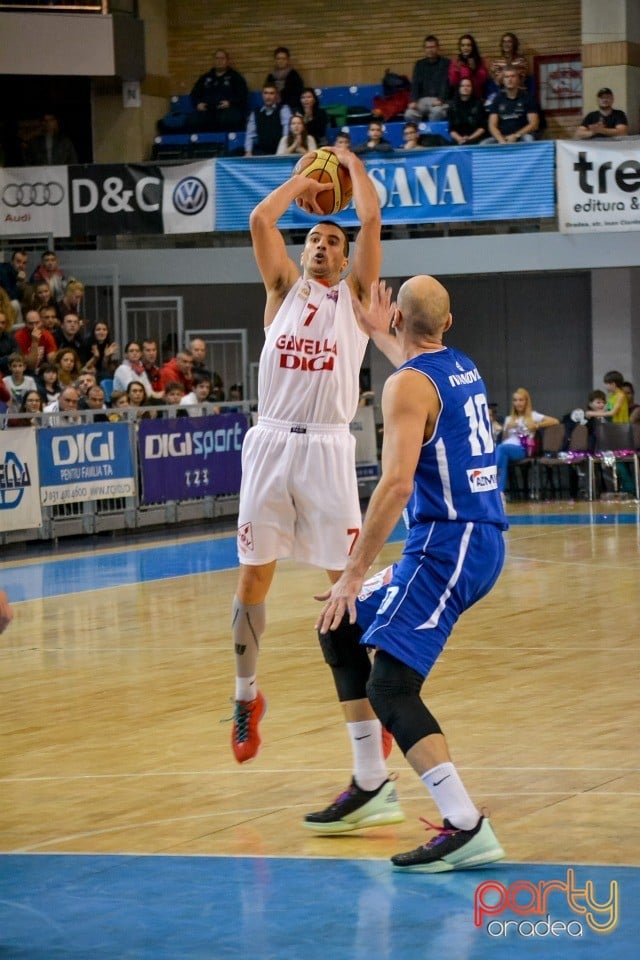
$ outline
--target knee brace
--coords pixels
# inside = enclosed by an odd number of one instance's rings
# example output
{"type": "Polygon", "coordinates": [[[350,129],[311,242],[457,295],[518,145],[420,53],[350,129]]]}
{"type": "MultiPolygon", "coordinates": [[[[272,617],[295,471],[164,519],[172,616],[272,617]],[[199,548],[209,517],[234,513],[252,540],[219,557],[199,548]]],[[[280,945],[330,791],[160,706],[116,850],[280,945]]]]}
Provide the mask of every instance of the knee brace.
{"type": "Polygon", "coordinates": [[[347,613],[335,631],[331,630],[326,633],[317,632],[325,661],[331,667],[338,696],[340,702],[366,699],[367,694],[366,689],[371,667],[366,648],[360,645],[359,641],[362,634],[361,628],[356,624],[350,624],[347,613]]]}
{"type": "Polygon", "coordinates": [[[420,697],[420,692],[424,679],[419,673],[382,650],[377,650],[367,687],[367,694],[371,705],[385,728],[390,731],[404,754],[423,737],[442,732],[438,722],[429,711],[420,697]]]}

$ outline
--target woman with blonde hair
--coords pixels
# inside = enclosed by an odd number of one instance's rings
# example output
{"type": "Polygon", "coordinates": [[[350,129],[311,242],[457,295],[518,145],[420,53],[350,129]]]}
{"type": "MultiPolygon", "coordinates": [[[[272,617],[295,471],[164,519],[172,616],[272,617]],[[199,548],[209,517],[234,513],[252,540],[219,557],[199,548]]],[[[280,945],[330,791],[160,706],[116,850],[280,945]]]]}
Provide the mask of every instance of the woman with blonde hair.
{"type": "Polygon", "coordinates": [[[70,279],[65,288],[65,292],[63,297],[57,304],[58,317],[61,321],[66,314],[74,314],[82,318],[82,306],[85,290],[84,284],[80,281],[76,279],[70,279]]]}
{"type": "Polygon", "coordinates": [[[502,431],[502,441],[496,448],[496,457],[498,472],[498,487],[504,501],[508,480],[508,468],[510,462],[516,462],[525,459],[529,454],[535,440],[536,430],[559,423],[559,419],[545,415],[533,410],[531,398],[529,392],[523,388],[519,388],[513,392],[511,413],[505,418],[502,431]]]}

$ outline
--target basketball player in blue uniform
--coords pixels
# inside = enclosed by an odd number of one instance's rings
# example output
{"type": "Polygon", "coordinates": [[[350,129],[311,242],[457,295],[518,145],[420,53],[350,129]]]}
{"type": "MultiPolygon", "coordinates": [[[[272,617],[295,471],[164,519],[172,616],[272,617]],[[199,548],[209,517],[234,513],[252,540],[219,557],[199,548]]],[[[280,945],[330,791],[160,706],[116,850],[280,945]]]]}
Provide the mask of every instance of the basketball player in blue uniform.
{"type": "Polygon", "coordinates": [[[473,360],[441,342],[452,322],[447,291],[434,277],[416,276],[402,284],[394,311],[384,283],[372,287],[371,313],[393,312],[394,338],[389,338],[385,352],[398,368],[386,383],[382,398],[384,425],[381,480],[372,496],[362,530],[340,579],[320,599],[327,600],[317,623],[321,636],[337,631],[347,614],[350,623],[356,623],[357,601],[367,572],[405,509],[409,528],[402,558],[394,568],[374,619],[359,641],[376,652],[366,687],[371,704],[432,796],[444,820],[435,837],[415,850],[391,857],[396,870],[433,873],[473,867],[500,859],[505,856],[488,819],[475,807],[451,759],[442,729],[420,697],[421,688],[460,614],[488,593],[498,578],[504,561],[503,533],[507,525],[498,489],[494,446],[485,387],[473,360]]]}

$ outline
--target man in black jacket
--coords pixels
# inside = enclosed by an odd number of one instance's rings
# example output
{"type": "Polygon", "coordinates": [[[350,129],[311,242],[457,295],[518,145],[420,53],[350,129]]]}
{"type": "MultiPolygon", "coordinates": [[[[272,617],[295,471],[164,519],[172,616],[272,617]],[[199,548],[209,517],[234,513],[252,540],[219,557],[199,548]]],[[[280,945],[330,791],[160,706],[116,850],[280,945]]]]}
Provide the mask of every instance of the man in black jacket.
{"type": "Polygon", "coordinates": [[[405,120],[418,122],[424,119],[432,121],[447,119],[447,102],[449,94],[449,59],[440,55],[439,41],[434,35],[428,35],[424,41],[425,57],[417,61],[414,67],[411,92],[411,100],[405,113],[405,120]]]}
{"type": "Polygon", "coordinates": [[[224,49],[217,49],[214,56],[214,68],[199,78],[191,93],[191,100],[195,111],[201,115],[196,125],[202,130],[222,131],[244,130],[248,103],[248,88],[244,77],[238,72],[231,68],[229,54],[224,49]]]}

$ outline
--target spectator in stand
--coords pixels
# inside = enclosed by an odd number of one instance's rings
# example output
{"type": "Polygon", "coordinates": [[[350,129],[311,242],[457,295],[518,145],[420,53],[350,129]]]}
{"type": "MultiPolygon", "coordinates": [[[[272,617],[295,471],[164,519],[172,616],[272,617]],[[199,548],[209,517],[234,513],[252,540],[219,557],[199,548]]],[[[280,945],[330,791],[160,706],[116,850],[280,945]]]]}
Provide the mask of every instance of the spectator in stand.
{"type": "Polygon", "coordinates": [[[587,410],[585,416],[589,418],[596,416],[606,419],[614,423],[629,423],[629,409],[628,398],[623,388],[624,379],[621,373],[615,369],[606,373],[603,378],[604,383],[607,390],[606,409],[597,413],[587,410]]]}
{"type": "Polygon", "coordinates": [[[28,293],[26,272],[28,261],[28,253],[23,249],[13,249],[9,262],[0,263],[0,285],[8,296],[14,311],[13,321],[22,322],[22,301],[28,293]]]}
{"type": "Polygon", "coordinates": [[[67,386],[74,386],[81,369],[81,363],[77,353],[73,348],[63,347],[56,352],[53,361],[57,369],[58,377],[62,393],[67,386]]]}
{"type": "Polygon", "coordinates": [[[53,338],[58,348],[66,347],[73,349],[80,356],[82,356],[84,343],[81,331],[81,324],[78,314],[71,312],[67,312],[62,318],[60,325],[53,332],[53,338]]]}
{"type": "Polygon", "coordinates": [[[315,141],[319,147],[327,143],[326,132],[328,124],[328,116],[326,112],[320,105],[314,89],[310,87],[305,87],[302,92],[300,98],[300,110],[306,126],[307,132],[315,141]]]}
{"type": "Polygon", "coordinates": [[[400,149],[404,150],[419,149],[424,148],[420,141],[420,134],[418,126],[415,122],[406,122],[403,128],[403,143],[400,149]]]}
{"type": "Polygon", "coordinates": [[[75,385],[79,395],[79,409],[87,409],[86,401],[90,388],[98,384],[94,373],[82,370],[77,378],[75,385]]]}
{"type": "Polygon", "coordinates": [[[518,71],[513,68],[506,68],[503,73],[504,90],[497,95],[490,107],[488,127],[491,136],[483,140],[481,144],[501,144],[534,141],[539,125],[539,115],[537,105],[529,93],[520,89],[518,71]]]}
{"type": "Polygon", "coordinates": [[[86,370],[94,372],[98,381],[107,378],[112,378],[119,363],[119,346],[113,340],[108,324],[103,321],[96,321],[87,337],[83,341],[80,356],[86,370]]]}
{"type": "Polygon", "coordinates": [[[465,34],[460,37],[458,42],[459,50],[458,56],[450,62],[448,74],[450,88],[458,89],[462,78],[471,80],[474,97],[484,101],[488,76],[488,71],[479,51],[475,38],[470,34],[465,34]]]}
{"type": "Polygon", "coordinates": [[[249,92],[245,78],[230,66],[230,56],[225,49],[217,49],[214,54],[214,67],[197,80],[190,94],[192,111],[187,113],[169,114],[160,121],[159,128],[162,132],[191,132],[208,131],[212,132],[244,130],[248,110],[249,92]]]}
{"type": "Polygon", "coordinates": [[[503,74],[506,68],[513,68],[518,72],[520,89],[525,87],[528,70],[528,63],[526,58],[519,53],[519,41],[515,33],[509,31],[503,34],[500,41],[500,55],[493,60],[491,67],[491,80],[494,86],[494,92],[498,92],[503,85],[503,74]]]}
{"type": "Polygon", "coordinates": [[[265,84],[262,93],[263,105],[257,110],[251,112],[247,125],[245,137],[245,157],[254,156],[275,155],[281,138],[287,135],[291,113],[290,109],[287,105],[278,103],[278,92],[274,84],[265,84]]]}
{"type": "Polygon", "coordinates": [[[631,421],[633,412],[640,406],[635,401],[635,392],[633,384],[629,381],[623,381],[622,388],[627,396],[629,417],[631,421]]]}
{"type": "Polygon", "coordinates": [[[183,393],[190,393],[193,388],[193,358],[190,350],[182,350],[177,353],[176,357],[164,364],[161,371],[161,380],[165,390],[168,382],[176,382],[180,383],[183,389],[183,393]]]}
{"type": "Polygon", "coordinates": [[[628,135],[628,118],[624,112],[613,108],[614,96],[612,90],[607,87],[603,87],[597,92],[598,109],[586,115],[577,130],[575,135],[577,139],[601,139],[628,135]]]}
{"type": "Polygon", "coordinates": [[[58,399],[61,391],[61,387],[58,378],[58,367],[53,363],[46,363],[40,369],[36,379],[39,391],[42,397],[44,404],[47,405],[58,399]]]}
{"type": "Polygon", "coordinates": [[[4,313],[8,321],[9,327],[15,322],[15,311],[7,292],[1,285],[0,287],[0,312],[4,313]]]}
{"type": "Polygon", "coordinates": [[[40,264],[33,273],[31,277],[31,283],[36,284],[41,281],[47,283],[51,292],[54,302],[61,300],[65,293],[67,279],[59,266],[56,253],[50,250],[48,250],[42,254],[40,264]]]}
{"type": "Polygon", "coordinates": [[[174,411],[167,411],[162,415],[169,418],[188,416],[188,412],[179,406],[185,394],[185,390],[181,382],[175,381],[169,381],[166,385],[164,394],[161,403],[168,406],[179,407],[174,411]]]}
{"type": "Polygon", "coordinates": [[[53,296],[50,287],[46,281],[37,281],[33,287],[31,295],[27,299],[27,309],[33,309],[38,311],[44,307],[51,305],[55,309],[53,296]]]}
{"type": "Polygon", "coordinates": [[[20,349],[14,335],[9,332],[11,325],[6,313],[0,308],[0,376],[7,375],[10,373],[9,364],[9,357],[13,354],[20,351],[20,349]]]}
{"type": "Polygon", "coordinates": [[[34,378],[25,374],[26,368],[25,358],[21,352],[16,352],[9,357],[10,376],[4,377],[4,386],[9,392],[8,409],[14,412],[19,412],[24,396],[30,391],[37,391],[37,385],[34,378]]]}
{"type": "Polygon", "coordinates": [[[151,396],[158,398],[163,394],[161,370],[157,363],[158,355],[158,343],[154,340],[146,339],[142,341],[142,363],[146,374],[151,386],[151,396]]]}
{"type": "Polygon", "coordinates": [[[68,282],[66,286],[64,295],[57,303],[58,318],[61,322],[65,315],[70,313],[80,317],[83,315],[83,302],[85,290],[84,284],[80,281],[72,278],[68,282]]]}
{"type": "Polygon", "coordinates": [[[289,124],[289,130],[287,135],[281,138],[276,151],[276,155],[296,155],[301,156],[311,151],[317,150],[317,145],[315,139],[308,134],[304,120],[300,114],[294,114],[291,118],[289,124]]]}
{"type": "Polygon", "coordinates": [[[192,356],[194,373],[199,370],[206,369],[207,353],[207,346],[205,341],[201,338],[197,337],[192,339],[189,345],[189,350],[192,356]]]}
{"type": "Polygon", "coordinates": [[[49,305],[40,307],[38,310],[43,328],[49,332],[53,337],[53,332],[59,325],[56,306],[50,303],[49,305]]]}
{"type": "Polygon", "coordinates": [[[4,410],[11,399],[11,395],[8,389],[5,385],[3,376],[0,373],[0,411],[4,410]]]}
{"type": "Polygon", "coordinates": [[[113,412],[109,415],[109,422],[115,422],[129,419],[126,412],[129,407],[129,401],[126,391],[118,390],[114,390],[111,395],[109,406],[113,412]]]}
{"type": "MultiPolygon", "coordinates": [[[[179,403],[180,406],[188,406],[201,405],[205,403],[209,400],[212,390],[212,379],[211,375],[208,371],[202,370],[195,372],[193,380],[194,386],[191,392],[183,396],[179,403]]],[[[196,416],[201,414],[199,409],[189,411],[190,415],[196,416]]]]}
{"type": "Polygon", "coordinates": [[[504,503],[508,481],[508,467],[510,462],[522,460],[527,456],[526,441],[534,438],[538,429],[558,424],[559,420],[553,417],[547,416],[533,410],[530,394],[523,388],[519,388],[513,393],[511,413],[505,419],[502,432],[502,441],[496,448],[496,458],[498,474],[498,486],[504,503]]]}
{"type": "Polygon", "coordinates": [[[107,408],[105,400],[105,393],[103,388],[98,383],[89,389],[86,398],[86,409],[94,411],[93,422],[107,422],[109,418],[106,412],[107,408]]]}
{"type": "Polygon", "coordinates": [[[369,122],[366,141],[358,145],[353,148],[353,153],[360,155],[372,153],[378,153],[393,152],[393,145],[383,137],[383,124],[380,120],[374,119],[369,122]]]}
{"type": "Polygon", "coordinates": [[[29,310],[25,315],[24,326],[15,332],[16,343],[24,356],[26,364],[29,370],[37,374],[42,366],[53,358],[58,348],[56,341],[50,332],[44,329],[39,312],[35,310],[29,310]]]}
{"type": "Polygon", "coordinates": [[[25,393],[18,412],[25,414],[31,414],[31,418],[22,418],[9,421],[9,426],[15,427],[38,426],[41,422],[41,418],[37,415],[43,412],[43,403],[42,398],[38,390],[30,390],[25,393]]]}
{"type": "Polygon", "coordinates": [[[450,60],[440,55],[439,41],[434,35],[428,35],[424,41],[424,49],[426,56],[415,63],[412,78],[411,99],[404,116],[407,121],[419,121],[423,119],[434,121],[447,119],[447,103],[449,95],[449,82],[448,75],[450,60]]]}
{"type": "Polygon", "coordinates": [[[116,369],[113,378],[113,389],[117,391],[126,391],[129,384],[133,381],[143,383],[147,397],[152,395],[153,391],[142,360],[142,351],[140,345],[137,341],[129,341],[125,347],[124,359],[116,369]]]}
{"type": "Polygon", "coordinates": [[[26,155],[26,165],[61,165],[66,166],[79,163],[75,147],[70,138],[60,132],[59,122],[56,115],[50,112],[43,114],[41,121],[42,134],[30,140],[26,155]]]}
{"type": "Polygon", "coordinates": [[[449,124],[449,135],[456,145],[471,145],[480,143],[486,135],[487,121],[483,101],[473,94],[472,80],[464,77],[459,83],[457,92],[449,104],[448,120],[449,124]]]}
{"type": "Polygon", "coordinates": [[[274,52],[274,67],[265,80],[264,86],[273,85],[277,88],[280,103],[287,106],[292,113],[299,108],[301,95],[305,86],[301,76],[292,66],[289,48],[280,45],[274,52]]]}
{"type": "Polygon", "coordinates": [[[351,150],[351,138],[349,132],[345,130],[338,132],[335,138],[333,146],[340,149],[351,150]]]}
{"type": "Polygon", "coordinates": [[[138,412],[137,414],[138,418],[146,418],[157,416],[157,411],[151,409],[152,405],[149,401],[149,397],[146,392],[146,386],[141,382],[133,379],[127,386],[126,393],[130,408],[137,408],[138,412]]]}
{"type": "Polygon", "coordinates": [[[57,400],[45,406],[44,412],[55,414],[59,413],[64,416],[58,417],[51,417],[48,421],[48,426],[61,426],[66,424],[79,422],[80,418],[77,415],[79,397],[78,392],[74,386],[67,386],[61,392],[57,400]]]}

